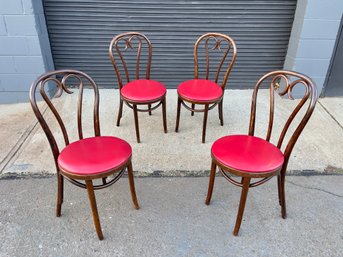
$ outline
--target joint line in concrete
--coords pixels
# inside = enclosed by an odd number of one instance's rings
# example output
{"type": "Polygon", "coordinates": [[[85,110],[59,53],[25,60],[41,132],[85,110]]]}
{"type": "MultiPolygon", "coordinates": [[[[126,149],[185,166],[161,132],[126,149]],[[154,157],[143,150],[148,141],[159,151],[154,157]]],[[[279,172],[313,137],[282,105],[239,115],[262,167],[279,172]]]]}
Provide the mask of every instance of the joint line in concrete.
{"type": "Polygon", "coordinates": [[[339,126],[342,130],[343,129],[343,125],[341,124],[340,123],[329,111],[326,107],[325,109],[325,107],[319,100],[318,102],[322,107],[329,115],[339,126]]]}

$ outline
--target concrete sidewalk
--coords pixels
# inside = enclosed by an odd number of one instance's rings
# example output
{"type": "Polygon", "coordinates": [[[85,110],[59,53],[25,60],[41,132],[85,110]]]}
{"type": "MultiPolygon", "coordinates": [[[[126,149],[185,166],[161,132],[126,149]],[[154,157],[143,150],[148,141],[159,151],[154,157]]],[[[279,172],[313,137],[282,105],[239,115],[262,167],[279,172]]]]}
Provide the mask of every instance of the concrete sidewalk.
{"type": "MultiPolygon", "coordinates": [[[[182,109],[179,134],[174,132],[176,109],[176,90],[169,90],[167,100],[168,134],[163,133],[161,110],[154,111],[152,116],[139,114],[142,144],[136,144],[132,111],[125,107],[120,128],[115,126],[118,103],[118,90],[100,90],[100,113],[102,134],[119,136],[130,142],[133,148],[133,161],[137,194],[141,209],[136,211],[132,206],[127,178],[122,178],[114,186],[96,192],[97,202],[105,240],[100,242],[96,236],[86,191],[66,183],[62,217],[55,219],[56,178],[51,176],[55,173],[52,156],[48,143],[28,104],[6,105],[0,107],[1,132],[0,139],[2,143],[0,173],[0,256],[183,256],[341,256],[343,241],[342,225],[343,221],[343,127],[343,98],[330,98],[320,99],[312,117],[294,149],[290,163],[286,184],[288,215],[286,221],[281,218],[275,179],[260,187],[250,189],[239,237],[232,236],[240,195],[240,188],[230,185],[220,175],[216,180],[211,206],[204,205],[209,177],[193,177],[207,175],[210,165],[210,149],[212,142],[221,136],[233,133],[247,134],[252,90],[227,90],[224,105],[224,127],[219,126],[217,110],[210,111],[208,123],[206,144],[201,144],[202,114],[191,117],[189,112],[182,109]],[[185,178],[159,176],[190,176],[185,178]],[[14,177],[26,179],[8,179],[14,177]]],[[[72,140],[76,138],[75,94],[56,100],[72,133],[72,140]]],[[[257,134],[261,136],[262,124],[266,124],[268,105],[266,100],[268,92],[264,90],[260,93],[261,103],[259,110],[257,134]]],[[[279,133],[282,123],[278,119],[285,115],[293,101],[279,99],[280,106],[276,115],[274,132],[279,133]]],[[[90,112],[85,112],[85,131],[91,131],[91,117],[87,116],[90,112]]],[[[90,93],[86,92],[86,107],[91,105],[90,93]]]]}
{"type": "MultiPolygon", "coordinates": [[[[133,146],[133,165],[137,176],[155,175],[174,176],[201,176],[206,174],[210,168],[210,149],[212,144],[217,138],[229,134],[246,134],[248,130],[252,90],[226,90],[224,101],[224,127],[219,125],[218,113],[216,108],[209,112],[206,143],[201,144],[201,135],[203,114],[196,114],[191,118],[190,112],[182,108],[179,134],[175,133],[176,105],[177,99],[176,90],[168,90],[167,97],[167,108],[168,134],[163,133],[161,109],[154,111],[152,117],[145,113],[139,113],[140,129],[142,144],[136,143],[132,110],[124,105],[124,109],[120,127],[115,126],[118,104],[118,90],[101,89],[100,94],[100,120],[102,135],[113,135],[127,140],[133,146]]],[[[0,171],[0,176],[47,175],[55,173],[52,155],[48,142],[41,128],[37,123],[29,104],[0,105],[1,128],[0,139],[2,143],[0,171]]],[[[319,101],[309,123],[302,134],[293,151],[288,170],[289,174],[319,174],[343,173],[343,111],[343,98],[324,98],[319,101]]],[[[71,138],[76,140],[76,100],[77,94],[56,99],[57,105],[61,111],[72,134],[71,138]]],[[[257,136],[265,137],[268,111],[268,90],[261,90],[259,97],[260,100],[257,119],[257,136]]],[[[295,103],[287,99],[279,99],[279,107],[276,113],[274,135],[279,133],[283,124],[281,117],[285,118],[295,103]]],[[[85,111],[84,127],[88,133],[92,129],[91,111],[85,111]]],[[[86,90],[85,95],[85,110],[92,105],[91,93],[86,90]]],[[[90,136],[92,133],[85,134],[90,136]]]]}
{"type": "Polygon", "coordinates": [[[155,257],[192,256],[196,257],[209,256],[217,257],[232,256],[309,257],[342,256],[343,234],[343,176],[335,176],[288,176],[286,180],[286,194],[288,210],[288,219],[282,220],[277,197],[276,178],[264,185],[250,190],[239,236],[235,238],[232,234],[239,202],[240,188],[230,185],[221,176],[216,179],[211,205],[205,206],[204,201],[207,190],[208,178],[136,178],[136,188],[140,209],[136,211],[132,205],[127,178],[122,178],[113,186],[96,192],[99,213],[105,239],[98,241],[94,227],[86,191],[67,183],[65,189],[65,198],[60,219],[55,217],[56,178],[0,180],[0,257],[17,256],[93,256],[140,256],[155,257]]]}

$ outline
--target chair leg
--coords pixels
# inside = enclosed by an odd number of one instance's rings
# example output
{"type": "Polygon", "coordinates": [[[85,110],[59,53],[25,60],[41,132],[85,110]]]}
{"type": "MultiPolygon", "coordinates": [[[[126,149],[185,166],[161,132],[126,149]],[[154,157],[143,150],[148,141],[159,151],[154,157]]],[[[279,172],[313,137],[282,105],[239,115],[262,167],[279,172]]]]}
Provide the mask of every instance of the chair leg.
{"type": "Polygon", "coordinates": [[[130,164],[128,166],[128,176],[129,180],[130,188],[132,199],[134,206],[134,208],[138,210],[139,209],[139,205],[138,203],[136,194],[135,189],[133,173],[132,163],[130,161],[130,164]]]}
{"type": "Polygon", "coordinates": [[[223,116],[223,100],[221,100],[218,105],[218,110],[219,114],[220,124],[222,126],[224,125],[223,116]]]}
{"type": "Polygon", "coordinates": [[[204,116],[203,124],[202,139],[202,143],[205,143],[206,131],[207,120],[208,114],[209,105],[207,104],[205,105],[204,116]]]}
{"type": "Polygon", "coordinates": [[[176,123],[175,132],[178,132],[179,128],[180,117],[181,107],[181,100],[178,96],[177,110],[177,114],[176,123]]]}
{"type": "Polygon", "coordinates": [[[120,101],[119,110],[117,118],[117,122],[116,126],[120,126],[120,120],[122,116],[123,102],[123,101],[121,98],[120,101]]]}
{"type": "Polygon", "coordinates": [[[280,173],[277,177],[278,194],[279,204],[281,207],[281,175],[280,173]]]}
{"type": "Polygon", "coordinates": [[[211,200],[214,184],[216,171],[216,165],[214,161],[212,161],[211,166],[210,176],[208,190],[207,197],[204,204],[209,205],[211,200]]]}
{"type": "MultiPolygon", "coordinates": [[[[148,104],[148,109],[152,108],[151,107],[151,104],[148,104]]],[[[150,110],[149,113],[150,117],[152,114],[152,112],[150,110]]]]}
{"type": "MultiPolygon", "coordinates": [[[[195,104],[192,104],[192,109],[195,109],[195,104]]],[[[191,116],[194,116],[194,111],[191,111],[191,116]]]]}
{"type": "Polygon", "coordinates": [[[281,210],[282,218],[285,219],[286,219],[287,215],[286,208],[285,191],[285,174],[281,174],[280,189],[281,206],[281,210]]]}
{"type": "Polygon", "coordinates": [[[88,193],[90,204],[91,206],[94,223],[99,240],[103,240],[103,236],[100,223],[97,207],[94,191],[93,184],[92,180],[87,180],[86,182],[86,186],[88,193]]]}
{"type": "Polygon", "coordinates": [[[139,130],[138,117],[138,113],[137,106],[135,103],[133,106],[134,118],[135,122],[135,126],[136,134],[137,142],[140,143],[140,135],[139,130]]]}
{"type": "Polygon", "coordinates": [[[57,186],[58,190],[57,195],[57,202],[56,213],[56,217],[60,217],[61,215],[61,210],[63,201],[64,187],[64,179],[62,175],[60,174],[58,174],[57,177],[57,186]]]}
{"type": "Polygon", "coordinates": [[[164,96],[164,99],[162,101],[162,107],[163,121],[164,133],[167,133],[167,125],[166,110],[166,99],[164,96]]]}
{"type": "Polygon", "coordinates": [[[243,216],[245,206],[249,188],[251,178],[247,177],[243,178],[243,185],[241,195],[238,212],[237,215],[235,227],[233,232],[234,236],[237,236],[239,231],[243,216]]]}

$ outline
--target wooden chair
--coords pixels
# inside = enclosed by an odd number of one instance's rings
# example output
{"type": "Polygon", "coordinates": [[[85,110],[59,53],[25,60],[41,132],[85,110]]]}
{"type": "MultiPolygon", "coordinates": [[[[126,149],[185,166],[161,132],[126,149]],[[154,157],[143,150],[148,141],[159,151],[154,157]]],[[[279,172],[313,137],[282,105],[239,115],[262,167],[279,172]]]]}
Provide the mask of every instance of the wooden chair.
{"type": "Polygon", "coordinates": [[[202,136],[202,143],[205,143],[206,130],[208,111],[218,105],[219,116],[221,127],[224,123],[223,116],[223,100],[224,92],[230,72],[235,61],[236,57],[236,46],[234,41],[229,36],[218,33],[207,33],[198,38],[194,46],[194,79],[186,81],[180,84],[177,89],[178,94],[177,113],[175,132],[178,132],[179,128],[181,105],[182,104],[186,109],[191,111],[191,115],[193,116],[195,112],[204,112],[202,136]],[[202,45],[204,46],[205,58],[206,64],[204,77],[200,79],[199,72],[199,52],[202,45]],[[219,59],[215,75],[214,80],[210,80],[210,64],[213,59],[219,59]],[[221,84],[219,85],[220,74],[224,68],[226,63],[227,65],[221,84]],[[199,110],[195,108],[196,104],[202,106],[199,110]],[[211,55],[211,59],[209,50],[213,50],[211,55]],[[185,103],[192,104],[189,106],[185,103]]]}
{"type": "Polygon", "coordinates": [[[154,80],[150,80],[150,71],[152,56],[152,45],[148,38],[143,34],[136,32],[129,32],[118,35],[112,39],[109,48],[109,55],[115,71],[118,81],[120,93],[120,103],[116,126],[120,126],[120,120],[122,116],[123,102],[130,108],[133,109],[136,133],[137,142],[140,143],[140,138],[138,118],[138,112],[149,112],[150,116],[153,110],[157,109],[162,104],[162,109],[164,133],[167,133],[166,108],[166,87],[160,82],[154,80]],[[146,62],[145,76],[141,80],[140,75],[140,64],[142,57],[142,50],[146,48],[148,52],[145,62],[146,62]],[[130,68],[133,68],[133,65],[128,65],[125,60],[131,60],[135,58],[135,79],[131,81],[129,74],[130,68]],[[131,49],[131,54],[136,54],[136,57],[128,56],[125,58],[123,53],[131,49]],[[122,70],[125,74],[126,83],[123,82],[120,70],[122,70]],[[121,67],[117,64],[116,59],[120,61],[121,67]],[[146,109],[139,108],[139,106],[147,106],[146,109]],[[134,45],[136,41],[137,46],[134,45]],[[156,104],[155,107],[151,105],[156,104]]]}
{"type": "Polygon", "coordinates": [[[233,235],[237,236],[240,228],[249,188],[261,185],[273,177],[277,175],[279,203],[281,206],[282,218],[286,218],[285,183],[285,176],[290,155],[297,140],[304,128],[313,112],[317,99],[317,90],[313,81],[305,75],[291,71],[274,71],[263,75],[257,83],[253,92],[249,131],[248,135],[231,135],[220,138],[213,143],[211,151],[212,161],[210,177],[207,197],[205,202],[208,206],[211,200],[217,165],[222,175],[231,183],[242,188],[240,202],[233,235]],[[274,92],[277,91],[280,96],[288,95],[288,98],[293,99],[292,94],[292,90],[297,85],[303,86],[305,92],[303,97],[294,108],[287,120],[281,132],[276,145],[269,142],[271,138],[274,119],[274,92]],[[265,139],[254,136],[255,130],[256,108],[258,90],[263,82],[269,84],[270,94],[270,107],[268,129],[265,139]],[[239,180],[232,178],[230,174],[236,175],[242,179],[239,180]],[[285,146],[284,143],[286,135],[290,137],[285,146]],[[293,122],[300,118],[300,122],[293,122]],[[252,179],[259,179],[253,183],[252,179]],[[288,129],[293,126],[296,129],[288,129]],[[304,112],[303,116],[298,114],[304,112]],[[283,151],[280,149],[284,147],[283,151]]]}
{"type": "Polygon", "coordinates": [[[94,190],[105,188],[115,183],[124,173],[127,169],[133,203],[135,208],[139,208],[135,191],[133,173],[131,160],[132,150],[130,145],[122,139],[110,136],[100,136],[99,111],[99,94],[97,86],[90,76],[82,72],[73,70],[58,70],[41,75],[32,85],[30,91],[30,103],[35,114],[48,139],[53,154],[57,175],[57,188],[58,186],[56,216],[60,218],[63,199],[64,178],[79,187],[87,189],[97,235],[101,241],[103,237],[97,207],[94,190]],[[77,127],[79,140],[70,143],[66,127],[59,113],[47,94],[47,85],[56,87],[56,92],[55,97],[60,97],[64,91],[68,94],[74,93],[68,87],[68,85],[79,87],[77,115],[77,127]],[[94,131],[94,137],[84,138],[82,122],[82,113],[83,91],[86,86],[93,89],[94,95],[93,121],[94,131]],[[36,97],[38,90],[56,120],[63,135],[65,147],[60,151],[55,137],[52,131],[52,127],[48,125],[47,120],[44,119],[43,114],[37,104],[36,97]],[[100,179],[101,183],[93,183],[95,179],[100,179]],[[115,174],[111,179],[108,177],[115,174]]]}

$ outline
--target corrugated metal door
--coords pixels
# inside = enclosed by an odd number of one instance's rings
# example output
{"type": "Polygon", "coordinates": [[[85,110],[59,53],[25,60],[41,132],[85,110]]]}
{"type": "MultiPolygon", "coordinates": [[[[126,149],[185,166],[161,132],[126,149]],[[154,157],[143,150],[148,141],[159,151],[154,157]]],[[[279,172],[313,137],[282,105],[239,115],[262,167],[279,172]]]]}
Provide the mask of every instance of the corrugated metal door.
{"type": "Polygon", "coordinates": [[[108,46],[113,36],[123,32],[132,31],[138,31],[144,33],[151,41],[153,45],[153,54],[151,78],[165,83],[168,88],[175,88],[182,81],[193,77],[193,45],[199,36],[207,32],[217,32],[230,35],[236,42],[238,51],[237,59],[228,81],[228,88],[236,88],[243,89],[253,87],[259,77],[266,72],[283,67],[296,6],[296,0],[252,0],[242,1],[218,0],[214,1],[206,0],[191,1],[179,0],[170,1],[146,0],[119,1],[111,0],[43,0],[48,29],[54,62],[56,69],[67,68],[78,69],[86,72],[92,76],[100,87],[117,87],[117,83],[112,65],[108,56],[108,46]]]}

